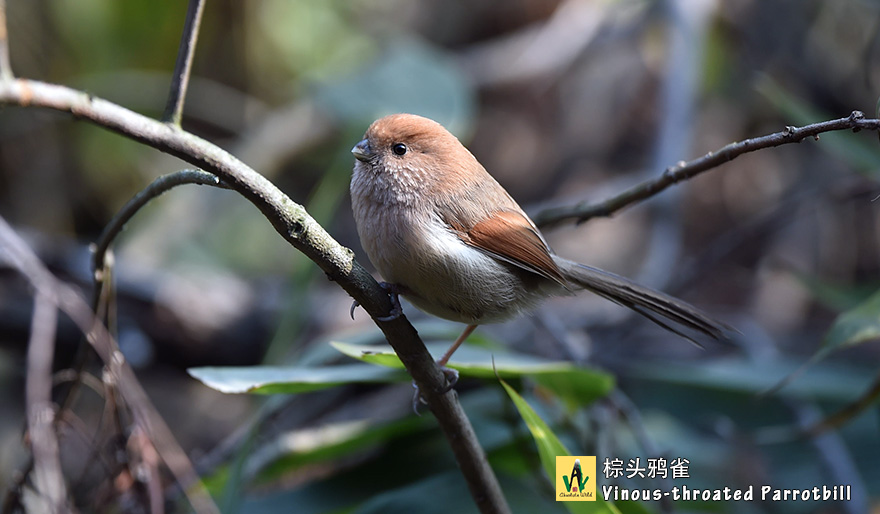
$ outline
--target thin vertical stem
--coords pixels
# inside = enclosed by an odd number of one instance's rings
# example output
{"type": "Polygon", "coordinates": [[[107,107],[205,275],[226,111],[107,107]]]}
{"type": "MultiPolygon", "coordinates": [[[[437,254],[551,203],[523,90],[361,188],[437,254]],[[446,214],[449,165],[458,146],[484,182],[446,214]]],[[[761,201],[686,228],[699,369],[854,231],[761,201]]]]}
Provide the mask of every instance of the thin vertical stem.
{"type": "Polygon", "coordinates": [[[27,421],[33,459],[33,479],[39,497],[44,503],[45,512],[59,514],[68,512],[66,487],[61,469],[58,440],[54,428],[55,410],[51,402],[52,379],[52,367],[57,319],[56,307],[52,299],[42,291],[38,291],[35,296],[34,310],[32,320],[30,340],[28,344],[26,389],[27,421]]]}
{"type": "Polygon", "coordinates": [[[10,80],[14,78],[12,71],[10,57],[9,53],[8,36],[6,17],[6,0],[0,0],[0,79],[5,80],[10,80]]]}
{"type": "Polygon", "coordinates": [[[163,121],[179,126],[181,122],[184,103],[190,75],[193,58],[198,37],[200,23],[205,4],[205,0],[190,0],[187,11],[184,28],[180,44],[165,111],[163,121]]]}

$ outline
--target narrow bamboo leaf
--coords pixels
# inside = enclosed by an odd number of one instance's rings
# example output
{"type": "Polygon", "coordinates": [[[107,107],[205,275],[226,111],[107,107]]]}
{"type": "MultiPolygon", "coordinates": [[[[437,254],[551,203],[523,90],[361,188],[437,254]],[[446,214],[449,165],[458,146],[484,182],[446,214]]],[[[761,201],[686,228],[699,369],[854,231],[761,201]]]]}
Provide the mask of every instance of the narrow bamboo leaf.
{"type": "Polygon", "coordinates": [[[268,484],[300,471],[304,466],[318,462],[325,462],[352,457],[362,451],[380,446],[394,439],[423,429],[431,424],[430,417],[408,416],[395,421],[380,423],[368,419],[328,424],[319,427],[282,433],[252,451],[247,462],[247,474],[255,477],[255,482],[259,484],[268,484]]]}
{"type": "Polygon", "coordinates": [[[780,379],[800,370],[805,366],[789,359],[781,359],[754,361],[743,358],[722,358],[698,363],[675,363],[669,362],[640,364],[629,367],[625,372],[632,378],[754,395],[763,394],[775,394],[817,400],[840,401],[852,401],[868,386],[873,375],[873,370],[826,364],[804,368],[802,378],[793,382],[782,391],[778,389],[780,379]]]}
{"type": "Polygon", "coordinates": [[[855,308],[877,291],[880,284],[874,283],[844,284],[838,284],[824,280],[795,269],[789,269],[796,280],[812,294],[815,299],[824,305],[837,311],[843,311],[855,308]]]}
{"type": "Polygon", "coordinates": [[[880,398],[880,375],[878,375],[873,384],[855,401],[848,404],[838,411],[828,416],[805,431],[810,437],[816,437],[830,430],[838,428],[862,413],[877,403],[880,398]]]}
{"type": "Polygon", "coordinates": [[[385,368],[361,364],[308,368],[259,366],[245,367],[209,367],[189,368],[188,373],[209,387],[224,393],[255,393],[259,394],[296,393],[308,392],[351,383],[384,383],[406,381],[405,373],[385,368]]]}
{"type": "Polygon", "coordinates": [[[400,369],[404,368],[403,364],[392,349],[387,345],[367,345],[353,344],[342,342],[330,342],[331,346],[343,354],[366,363],[375,364],[382,366],[400,369]]]}
{"type": "MultiPolygon", "coordinates": [[[[578,400],[582,406],[611,391],[615,386],[614,376],[601,371],[587,368],[563,361],[549,361],[533,356],[466,346],[459,349],[453,356],[448,366],[459,371],[461,376],[480,378],[514,378],[529,376],[560,395],[568,395],[578,400]]],[[[332,346],[344,354],[365,362],[401,369],[403,366],[396,354],[386,345],[355,345],[338,342],[331,342],[332,346]]],[[[437,359],[449,346],[445,343],[432,343],[427,345],[430,353],[437,359]]]]}
{"type": "Polygon", "coordinates": [[[615,388],[615,379],[611,374],[583,368],[575,368],[570,370],[553,373],[534,374],[530,377],[540,385],[550,390],[563,401],[566,406],[572,411],[586,406],[598,399],[606,396],[615,388]]]}
{"type": "Polygon", "coordinates": [[[822,346],[804,363],[768,389],[761,393],[765,395],[774,393],[794,382],[807,371],[834,351],[858,345],[870,341],[880,339],[880,291],[876,291],[866,299],[838,316],[826,334],[822,346]]]}
{"type": "MultiPolygon", "coordinates": [[[[556,456],[567,456],[571,455],[550,428],[517,392],[501,379],[501,383],[507,392],[530,431],[536,443],[541,463],[547,475],[554,484],[556,479],[556,456]]],[[[563,502],[568,510],[573,514],[589,513],[620,514],[620,512],[613,504],[604,502],[600,496],[597,487],[597,494],[596,501],[588,502],[563,502]]]]}
{"type": "Polygon", "coordinates": [[[822,355],[835,350],[855,346],[865,342],[880,339],[880,291],[877,291],[866,300],[854,308],[841,314],[834,322],[825,337],[823,346],[820,351],[822,355]]]}

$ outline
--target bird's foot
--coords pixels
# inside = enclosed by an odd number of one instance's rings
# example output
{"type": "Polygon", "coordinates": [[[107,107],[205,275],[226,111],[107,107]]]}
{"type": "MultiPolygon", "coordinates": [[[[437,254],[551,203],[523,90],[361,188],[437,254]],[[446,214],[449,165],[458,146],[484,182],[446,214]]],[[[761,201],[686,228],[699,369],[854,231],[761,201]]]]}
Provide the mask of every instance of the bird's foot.
{"type": "MultiPolygon", "coordinates": [[[[436,392],[439,394],[444,394],[453,389],[459,379],[459,372],[454,369],[441,366],[441,370],[446,378],[446,385],[436,392]]],[[[418,410],[419,404],[427,404],[426,400],[421,396],[419,386],[413,381],[414,394],[412,403],[414,412],[418,415],[420,415],[418,410]]]]}
{"type": "Polygon", "coordinates": [[[378,317],[375,319],[385,322],[394,320],[401,316],[402,310],[399,297],[400,289],[396,284],[385,282],[380,282],[379,285],[385,290],[389,297],[392,304],[392,308],[388,316],[378,317]]]}
{"type": "MultiPolygon", "coordinates": [[[[392,304],[392,308],[388,316],[377,317],[376,320],[385,322],[399,318],[402,313],[402,309],[399,298],[400,290],[397,285],[385,282],[380,282],[379,285],[388,294],[392,304]]],[[[361,305],[357,300],[353,300],[350,310],[350,316],[353,321],[354,319],[355,309],[361,305]]]]}

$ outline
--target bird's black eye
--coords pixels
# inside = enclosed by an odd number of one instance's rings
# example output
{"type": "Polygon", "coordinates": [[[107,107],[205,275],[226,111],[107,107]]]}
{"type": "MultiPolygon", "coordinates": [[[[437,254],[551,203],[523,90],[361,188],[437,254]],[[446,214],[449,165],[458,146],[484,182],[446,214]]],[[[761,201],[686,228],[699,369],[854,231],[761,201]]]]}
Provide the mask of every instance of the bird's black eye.
{"type": "Polygon", "coordinates": [[[392,150],[395,155],[401,156],[405,154],[407,154],[406,153],[408,149],[406,145],[402,143],[396,143],[392,146],[392,150]]]}

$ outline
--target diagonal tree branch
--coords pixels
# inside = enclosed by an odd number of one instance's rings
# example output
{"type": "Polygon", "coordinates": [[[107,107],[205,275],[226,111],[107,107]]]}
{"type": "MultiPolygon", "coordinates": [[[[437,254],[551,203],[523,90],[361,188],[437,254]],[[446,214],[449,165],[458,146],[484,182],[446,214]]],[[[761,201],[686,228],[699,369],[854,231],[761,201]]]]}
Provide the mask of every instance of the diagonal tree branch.
{"type": "Polygon", "coordinates": [[[593,204],[586,202],[570,206],[547,209],[537,214],[533,219],[538,226],[548,226],[569,220],[576,220],[577,225],[595,217],[609,217],[618,211],[660,193],[676,183],[683,181],[728,162],[741,155],[763,149],[799,142],[810,137],[817,139],[820,133],[843,130],[880,130],[880,119],[866,119],[861,111],[853,111],[848,117],[816,123],[800,127],[787,126],[783,131],[764,136],[731,143],[714,152],[710,152],[701,157],[688,162],[683,161],[666,169],[659,177],[641,183],[607,200],[593,204]]]}
{"type": "Polygon", "coordinates": [[[189,81],[192,64],[199,32],[200,23],[205,4],[205,0],[190,0],[188,6],[185,22],[171,83],[163,120],[178,127],[181,122],[184,103],[189,81]]]}
{"type": "MultiPolygon", "coordinates": [[[[222,149],[175,126],[159,122],[102,99],[66,87],[35,81],[19,79],[0,82],[0,104],[41,107],[63,111],[182,159],[217,176],[232,189],[240,193],[260,210],[283,238],[313,261],[332,279],[361,304],[374,320],[388,315],[392,308],[389,297],[368,272],[354,260],[352,252],[338,243],[299,205],[294,202],[268,180],[222,149]]],[[[476,503],[482,513],[503,513],[510,512],[499,485],[454,390],[445,392],[446,378],[404,315],[390,321],[376,322],[416,383],[436,418],[450,445],[476,503]]]]}

